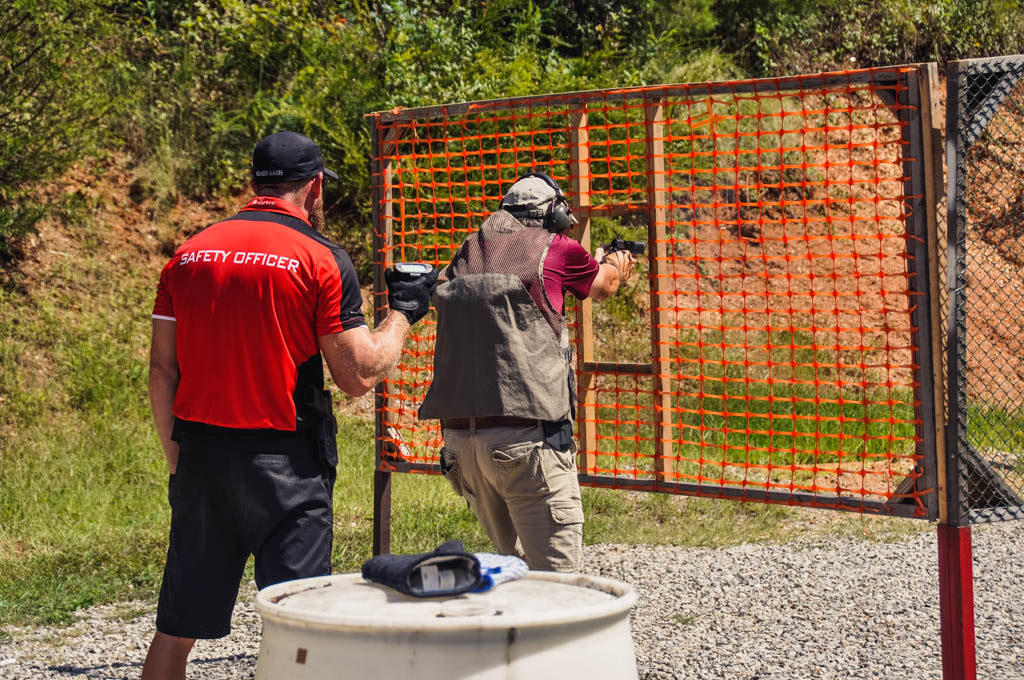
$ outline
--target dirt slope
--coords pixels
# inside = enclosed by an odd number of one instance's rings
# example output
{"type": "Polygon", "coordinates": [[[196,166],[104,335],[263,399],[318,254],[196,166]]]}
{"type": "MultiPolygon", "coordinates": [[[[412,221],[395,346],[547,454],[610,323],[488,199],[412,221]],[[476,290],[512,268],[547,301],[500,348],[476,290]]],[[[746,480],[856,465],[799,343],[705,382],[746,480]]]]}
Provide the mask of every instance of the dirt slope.
{"type": "MultiPolygon", "coordinates": [[[[235,212],[249,198],[247,193],[203,201],[182,197],[171,207],[161,211],[155,198],[141,197],[131,161],[127,155],[114,153],[106,160],[93,165],[72,168],[61,180],[41,187],[39,191],[52,205],[73,205],[67,216],[58,214],[41,221],[36,234],[28,237],[17,260],[0,271],[0,277],[6,285],[27,295],[47,287],[75,285],[60,274],[62,268],[83,261],[88,253],[102,252],[111,265],[110,276],[117,277],[119,264],[131,263],[151,281],[154,292],[160,270],[179,244],[204,227],[235,212]]],[[[373,417],[373,393],[358,399],[349,398],[335,389],[335,409],[346,415],[368,419],[373,417]]],[[[363,286],[364,311],[368,319],[372,318],[371,300],[372,286],[363,286]]],[[[39,362],[26,361],[45,372],[45,357],[39,357],[39,362]]],[[[90,294],[87,290],[69,291],[77,296],[90,294]]]]}

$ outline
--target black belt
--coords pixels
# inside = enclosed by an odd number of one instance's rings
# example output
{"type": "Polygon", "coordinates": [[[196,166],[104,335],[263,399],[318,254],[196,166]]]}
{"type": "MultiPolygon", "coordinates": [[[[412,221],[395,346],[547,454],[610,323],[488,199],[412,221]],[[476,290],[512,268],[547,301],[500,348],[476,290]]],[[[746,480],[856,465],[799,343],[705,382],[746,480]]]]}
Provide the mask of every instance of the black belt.
{"type": "Polygon", "coordinates": [[[476,417],[443,419],[441,423],[444,428],[463,430],[469,430],[502,427],[520,427],[539,426],[542,420],[511,416],[487,416],[485,417],[476,417]]]}

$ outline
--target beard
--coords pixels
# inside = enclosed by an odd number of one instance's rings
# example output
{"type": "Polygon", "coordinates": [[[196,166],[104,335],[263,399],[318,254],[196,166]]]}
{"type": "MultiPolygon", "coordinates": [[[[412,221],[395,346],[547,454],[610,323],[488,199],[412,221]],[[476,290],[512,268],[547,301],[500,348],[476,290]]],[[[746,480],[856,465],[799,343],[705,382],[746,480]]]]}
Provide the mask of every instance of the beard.
{"type": "Polygon", "coordinates": [[[322,194],[316,198],[308,214],[311,226],[318,232],[323,232],[325,224],[325,220],[322,194]]]}

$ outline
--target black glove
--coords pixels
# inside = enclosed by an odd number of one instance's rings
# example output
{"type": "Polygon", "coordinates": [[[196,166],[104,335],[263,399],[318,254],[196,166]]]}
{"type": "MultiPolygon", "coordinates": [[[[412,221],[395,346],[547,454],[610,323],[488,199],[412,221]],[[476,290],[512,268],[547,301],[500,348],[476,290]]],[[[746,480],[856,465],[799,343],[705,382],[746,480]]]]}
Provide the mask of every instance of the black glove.
{"type": "Polygon", "coordinates": [[[389,308],[402,312],[407,318],[410,324],[414,324],[429,312],[431,298],[437,286],[438,270],[431,266],[429,271],[425,273],[408,273],[388,267],[384,272],[388,293],[389,308]]]}
{"type": "Polygon", "coordinates": [[[362,565],[362,575],[364,579],[390,586],[405,594],[417,597],[449,596],[475,590],[481,586],[480,562],[476,556],[465,551],[460,540],[451,540],[436,548],[433,552],[409,555],[384,554],[373,557],[362,565]]]}

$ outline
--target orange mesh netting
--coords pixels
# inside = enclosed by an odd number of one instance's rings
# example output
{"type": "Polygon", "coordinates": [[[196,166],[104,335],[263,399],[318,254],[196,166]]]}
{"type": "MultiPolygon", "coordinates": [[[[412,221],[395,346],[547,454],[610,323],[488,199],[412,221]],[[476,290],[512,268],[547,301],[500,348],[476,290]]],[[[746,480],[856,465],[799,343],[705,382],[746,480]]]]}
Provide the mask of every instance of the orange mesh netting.
{"type": "MultiPolygon", "coordinates": [[[[443,267],[521,173],[543,170],[560,182],[581,221],[577,237],[591,249],[617,234],[649,244],[637,273],[610,301],[571,304],[568,312],[578,357],[580,470],[585,484],[918,515],[929,513],[917,478],[924,474],[914,308],[924,284],[916,280],[914,221],[909,134],[918,106],[907,81],[908,67],[789,78],[612,90],[540,96],[377,113],[372,116],[375,226],[378,268],[395,261],[425,261],[443,267]]],[[[378,391],[379,469],[434,472],[442,436],[437,421],[419,422],[415,414],[432,378],[433,313],[413,329],[400,366],[378,391]]],[[[378,286],[375,307],[383,313],[387,300],[378,286]]]]}

